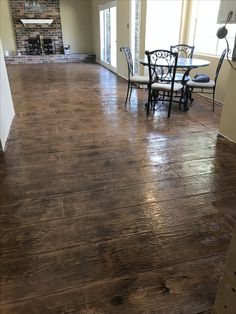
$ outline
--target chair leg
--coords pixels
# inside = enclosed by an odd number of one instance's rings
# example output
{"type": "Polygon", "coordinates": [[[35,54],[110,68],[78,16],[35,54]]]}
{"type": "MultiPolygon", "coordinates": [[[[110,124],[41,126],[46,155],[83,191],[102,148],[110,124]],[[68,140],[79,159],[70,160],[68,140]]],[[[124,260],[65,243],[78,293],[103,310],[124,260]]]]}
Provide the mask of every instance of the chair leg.
{"type": "MultiPolygon", "coordinates": [[[[163,97],[162,101],[164,104],[166,94],[164,91],[163,93],[163,97]]],[[[167,92],[167,96],[168,98],[169,96],[169,92],[167,92]]]]}
{"type": "Polygon", "coordinates": [[[188,102],[189,100],[191,104],[194,100],[192,96],[193,92],[193,88],[188,88],[188,102]]]}
{"type": "Polygon", "coordinates": [[[152,94],[151,88],[149,86],[148,89],[148,102],[145,104],[147,115],[149,115],[150,106],[152,94]]]}
{"type": "Polygon", "coordinates": [[[159,97],[159,92],[157,89],[156,93],[156,97],[154,105],[154,109],[155,109],[155,105],[158,103],[160,96],[159,97]]]}
{"type": "Polygon", "coordinates": [[[133,86],[132,82],[131,84],[130,88],[131,86],[130,91],[129,100],[129,102],[131,97],[133,86]]]}
{"type": "Polygon", "coordinates": [[[194,100],[192,96],[193,92],[193,89],[191,89],[190,92],[190,102],[192,103],[194,100]]]}
{"type": "Polygon", "coordinates": [[[194,100],[192,96],[193,94],[193,88],[186,87],[186,93],[185,93],[187,97],[187,98],[186,102],[192,104],[192,103],[194,100]]]}
{"type": "Polygon", "coordinates": [[[127,104],[128,97],[131,83],[130,82],[129,80],[128,84],[127,93],[126,97],[125,104],[127,104]]]}
{"type": "Polygon", "coordinates": [[[173,94],[171,91],[169,105],[168,114],[168,118],[170,118],[171,111],[172,107],[172,102],[173,94]]]}
{"type": "MultiPolygon", "coordinates": [[[[182,101],[184,98],[184,92],[185,94],[184,89],[183,87],[181,90],[181,93],[179,101],[179,110],[181,110],[181,107],[182,101]]],[[[187,92],[187,86],[186,88],[186,94],[187,92]]]]}
{"type": "Polygon", "coordinates": [[[158,98],[158,91],[153,91],[152,96],[152,104],[153,110],[155,110],[155,106],[158,98]]]}

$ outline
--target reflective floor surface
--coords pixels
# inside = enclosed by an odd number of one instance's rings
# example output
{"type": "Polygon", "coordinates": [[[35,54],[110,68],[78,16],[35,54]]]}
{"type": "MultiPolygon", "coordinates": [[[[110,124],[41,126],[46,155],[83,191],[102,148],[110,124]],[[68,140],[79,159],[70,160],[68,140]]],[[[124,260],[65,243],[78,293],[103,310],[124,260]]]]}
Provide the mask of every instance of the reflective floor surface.
{"type": "Polygon", "coordinates": [[[0,153],[0,198],[1,280],[0,301],[2,314],[53,313],[100,313],[166,313],[211,313],[233,227],[236,217],[236,145],[217,135],[220,117],[220,106],[212,113],[212,103],[196,96],[189,112],[182,112],[174,104],[171,117],[167,120],[167,106],[160,103],[154,114],[146,117],[144,106],[148,93],[145,89],[134,90],[130,103],[125,107],[126,82],[99,65],[83,64],[51,64],[47,65],[14,65],[8,67],[16,114],[5,156],[0,153]]]}

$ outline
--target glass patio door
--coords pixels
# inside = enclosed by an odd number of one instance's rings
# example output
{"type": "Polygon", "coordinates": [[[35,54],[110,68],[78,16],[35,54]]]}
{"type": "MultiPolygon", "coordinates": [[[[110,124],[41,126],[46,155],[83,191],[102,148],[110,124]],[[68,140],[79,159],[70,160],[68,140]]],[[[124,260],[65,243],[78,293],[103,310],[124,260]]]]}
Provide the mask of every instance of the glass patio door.
{"type": "Polygon", "coordinates": [[[105,66],[109,68],[114,71],[116,71],[117,63],[117,40],[116,38],[117,34],[116,28],[117,30],[116,23],[116,3],[113,2],[103,6],[100,6],[100,49],[101,63],[105,66]]]}

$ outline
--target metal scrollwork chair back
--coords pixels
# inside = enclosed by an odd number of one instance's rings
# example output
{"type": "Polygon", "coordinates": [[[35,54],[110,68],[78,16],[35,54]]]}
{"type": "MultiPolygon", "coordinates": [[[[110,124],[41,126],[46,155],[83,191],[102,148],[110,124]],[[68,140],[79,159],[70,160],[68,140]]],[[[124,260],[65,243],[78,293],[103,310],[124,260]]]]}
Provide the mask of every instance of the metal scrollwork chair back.
{"type": "Polygon", "coordinates": [[[126,105],[128,98],[130,101],[133,86],[140,84],[142,84],[146,85],[149,83],[149,79],[147,76],[135,75],[134,74],[133,60],[131,51],[129,47],[125,46],[124,46],[120,48],[120,50],[122,53],[123,51],[127,62],[128,72],[128,85],[126,98],[125,103],[126,105]]]}
{"type": "Polygon", "coordinates": [[[218,76],[223,63],[225,57],[227,52],[227,49],[225,49],[222,53],[217,66],[215,76],[215,83],[217,82],[218,76]]]}
{"type": "Polygon", "coordinates": [[[147,112],[148,114],[151,107],[155,108],[155,103],[159,100],[159,96],[160,92],[167,93],[169,102],[168,117],[169,119],[171,112],[173,97],[173,93],[181,90],[183,86],[179,83],[175,83],[175,78],[177,62],[178,58],[178,54],[167,50],[155,50],[150,52],[145,50],[145,55],[147,56],[148,62],[149,77],[149,81],[148,88],[149,86],[148,103],[146,104],[147,112]]]}
{"type": "Polygon", "coordinates": [[[130,48],[126,46],[124,46],[120,48],[121,53],[123,51],[125,55],[127,63],[128,69],[128,78],[130,79],[131,76],[133,76],[133,60],[130,48]]]}
{"type": "Polygon", "coordinates": [[[170,47],[170,51],[175,52],[177,52],[179,57],[186,58],[190,58],[192,59],[195,46],[192,46],[184,44],[179,44],[177,45],[171,45],[170,47]]]}
{"type": "MultiPolygon", "coordinates": [[[[170,51],[179,53],[178,54],[179,58],[181,58],[188,59],[186,58],[192,59],[194,51],[195,46],[192,46],[184,44],[179,44],[177,45],[171,45],[170,47],[170,51]]],[[[176,79],[175,77],[176,82],[182,82],[182,84],[185,84],[186,82],[187,81],[191,79],[191,78],[189,75],[188,69],[186,68],[182,68],[181,70],[176,73],[176,79]]]]}

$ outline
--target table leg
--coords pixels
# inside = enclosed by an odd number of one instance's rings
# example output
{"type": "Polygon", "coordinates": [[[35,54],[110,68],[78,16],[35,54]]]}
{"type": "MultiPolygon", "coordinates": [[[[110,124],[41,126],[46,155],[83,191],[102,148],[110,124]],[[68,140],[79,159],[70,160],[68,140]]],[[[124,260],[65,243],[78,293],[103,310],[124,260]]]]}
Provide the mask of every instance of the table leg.
{"type": "Polygon", "coordinates": [[[188,68],[185,72],[182,79],[183,91],[182,95],[181,104],[183,104],[183,111],[186,112],[189,110],[188,102],[189,98],[189,90],[187,86],[186,85],[186,81],[185,79],[188,75],[189,77],[189,74],[192,68],[188,68]]]}

